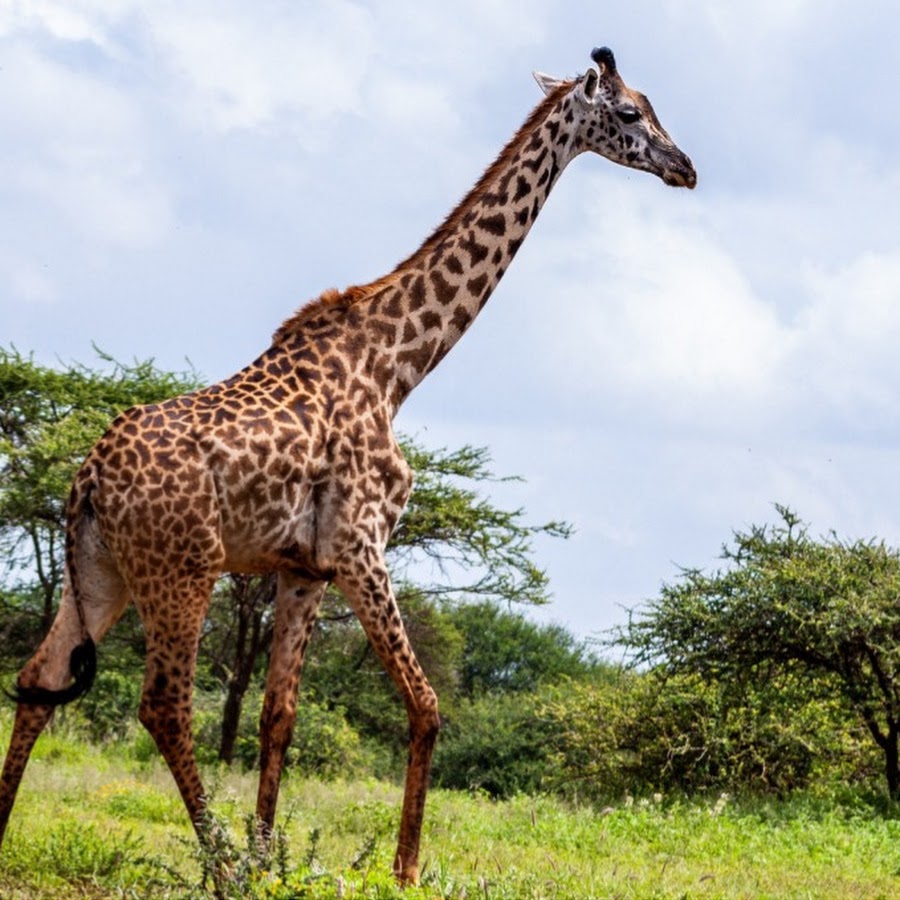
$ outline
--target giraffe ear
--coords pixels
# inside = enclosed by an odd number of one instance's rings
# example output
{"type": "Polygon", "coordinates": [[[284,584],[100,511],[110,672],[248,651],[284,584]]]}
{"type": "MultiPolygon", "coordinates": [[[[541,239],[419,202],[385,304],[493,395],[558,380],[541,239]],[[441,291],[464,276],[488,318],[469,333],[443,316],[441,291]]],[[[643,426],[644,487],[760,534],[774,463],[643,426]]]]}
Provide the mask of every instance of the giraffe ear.
{"type": "Polygon", "coordinates": [[[599,80],[599,75],[595,69],[589,68],[585,74],[581,84],[581,90],[585,98],[588,102],[592,102],[597,92],[599,80]]]}
{"type": "Polygon", "coordinates": [[[548,95],[554,91],[559,86],[564,82],[562,80],[538,71],[533,71],[533,76],[544,93],[548,95]]]}

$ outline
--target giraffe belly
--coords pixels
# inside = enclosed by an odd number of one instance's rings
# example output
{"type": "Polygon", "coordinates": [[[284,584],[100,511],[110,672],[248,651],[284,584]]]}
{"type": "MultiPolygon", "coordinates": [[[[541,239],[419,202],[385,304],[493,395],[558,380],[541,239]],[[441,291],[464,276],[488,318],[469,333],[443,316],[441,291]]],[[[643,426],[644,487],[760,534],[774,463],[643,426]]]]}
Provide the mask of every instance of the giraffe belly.
{"type": "Polygon", "coordinates": [[[282,485],[282,490],[272,490],[271,486],[258,490],[246,490],[229,493],[222,500],[222,541],[225,552],[225,571],[257,574],[287,568],[300,568],[312,571],[316,569],[316,514],[313,489],[311,485],[301,486],[282,485]]]}

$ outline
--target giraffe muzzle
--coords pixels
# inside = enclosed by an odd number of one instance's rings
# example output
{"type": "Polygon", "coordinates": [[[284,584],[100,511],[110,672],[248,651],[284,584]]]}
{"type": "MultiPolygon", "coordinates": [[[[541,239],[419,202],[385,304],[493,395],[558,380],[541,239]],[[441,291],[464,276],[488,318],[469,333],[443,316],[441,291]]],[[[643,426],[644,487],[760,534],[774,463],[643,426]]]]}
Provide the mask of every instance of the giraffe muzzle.
{"type": "Polygon", "coordinates": [[[661,176],[665,184],[675,187],[685,187],[692,190],[697,184],[697,175],[691,160],[678,150],[677,155],[670,159],[661,176]]]}

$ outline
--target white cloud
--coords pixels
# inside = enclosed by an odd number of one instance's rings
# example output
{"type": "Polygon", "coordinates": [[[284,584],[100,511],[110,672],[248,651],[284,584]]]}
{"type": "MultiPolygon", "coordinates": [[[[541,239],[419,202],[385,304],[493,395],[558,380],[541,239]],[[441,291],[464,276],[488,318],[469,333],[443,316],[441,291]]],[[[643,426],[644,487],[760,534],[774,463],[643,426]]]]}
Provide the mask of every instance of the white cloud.
{"type": "Polygon", "coordinates": [[[814,415],[833,429],[839,424],[858,432],[860,428],[897,431],[897,415],[900,411],[900,361],[896,352],[900,342],[900,251],[900,246],[884,254],[867,251],[836,271],[820,266],[807,270],[808,304],[798,316],[794,326],[797,336],[795,357],[785,371],[785,383],[793,384],[799,396],[807,404],[806,417],[814,415]]]}
{"type": "Polygon", "coordinates": [[[749,34],[771,37],[773,31],[780,34],[807,27],[811,18],[822,16],[823,0],[758,0],[752,7],[701,0],[693,4],[696,13],[708,19],[724,39],[736,44],[746,40],[749,34]]]}
{"type": "Polygon", "coordinates": [[[806,238],[827,228],[817,207],[784,211],[781,197],[759,205],[752,216],[772,234],[751,236],[743,253],[722,243],[719,232],[738,220],[749,225],[745,209],[730,217],[713,208],[693,212],[662,202],[647,207],[633,184],[620,185],[598,175],[597,182],[585,194],[588,198],[584,226],[577,239],[554,240],[530,267],[538,281],[531,307],[545,311],[551,302],[556,322],[542,333],[550,348],[545,375],[563,390],[600,398],[599,406],[641,404],[666,420],[717,430],[735,427],[765,433],[771,429],[895,431],[900,404],[900,243],[880,251],[844,247],[846,259],[833,261],[806,238]],[[796,241],[802,242],[806,255],[796,255],[796,241]]]}
{"type": "Polygon", "coordinates": [[[44,305],[53,303],[59,296],[59,288],[44,266],[40,266],[31,261],[20,259],[7,252],[0,255],[0,281],[5,285],[15,301],[44,305]]]}
{"type": "Polygon", "coordinates": [[[159,49],[186,87],[191,108],[208,124],[220,130],[263,128],[302,130],[302,116],[324,117],[360,108],[363,78],[373,51],[372,25],[368,10],[346,0],[336,0],[324,6],[287,7],[270,3],[244,4],[198,3],[187,6],[169,3],[154,9],[151,29],[159,49]],[[278,25],[273,28],[272,21],[277,15],[278,25]]]}
{"type": "Polygon", "coordinates": [[[835,0],[759,0],[752,4],[723,3],[718,0],[667,0],[665,7],[667,16],[674,22],[690,26],[697,42],[713,52],[731,56],[744,76],[754,80],[765,77],[765,73],[790,71],[797,41],[814,39],[823,33],[834,33],[836,24],[842,17],[851,21],[858,16],[857,10],[835,0]]]}
{"type": "Polygon", "coordinates": [[[432,142],[437,134],[444,133],[459,124],[460,118],[449,99],[447,87],[437,82],[421,82],[411,83],[393,72],[374,78],[370,92],[374,102],[383,117],[394,127],[398,126],[404,131],[421,134],[424,139],[421,144],[432,142]]]}
{"type": "Polygon", "coordinates": [[[43,31],[54,38],[66,41],[86,41],[106,46],[105,37],[109,20],[118,17],[132,4],[125,2],[110,4],[100,0],[9,0],[0,9],[0,36],[21,30],[43,31]]]}
{"type": "Polygon", "coordinates": [[[79,239],[117,246],[141,246],[156,241],[168,227],[170,212],[166,188],[154,178],[147,161],[147,136],[141,112],[122,90],[89,73],[74,69],[41,54],[37,49],[11,40],[4,52],[4,77],[0,79],[0,130],[9,138],[0,149],[7,189],[30,206],[43,205],[49,218],[61,218],[79,239]]]}
{"type": "Polygon", "coordinates": [[[586,216],[578,241],[565,240],[555,245],[556,257],[549,266],[546,252],[540,256],[546,279],[544,306],[552,302],[557,321],[547,336],[554,350],[547,367],[567,384],[565,388],[624,401],[637,395],[651,398],[662,414],[680,419],[707,416],[711,408],[722,410],[766,401],[772,388],[772,378],[791,343],[780,325],[774,307],[757,296],[735,260],[719,244],[714,235],[694,214],[663,202],[647,203],[648,194],[613,176],[593,176],[585,194],[586,216]]]}
{"type": "Polygon", "coordinates": [[[268,2],[246,4],[203,1],[188,5],[171,3],[154,5],[151,30],[156,47],[186,91],[187,116],[216,130],[286,131],[306,146],[321,149],[323,136],[341,115],[352,114],[380,128],[415,120],[420,134],[456,121],[460,105],[452,102],[480,85],[520,46],[538,40],[543,14],[537,5],[507,0],[467,0],[453,5],[404,2],[371,4],[346,0],[294,8],[268,2]]]}
{"type": "Polygon", "coordinates": [[[472,84],[494,75],[509,57],[518,53],[521,47],[538,44],[544,32],[545,24],[551,13],[547,6],[533,0],[459,0],[455,3],[425,4],[411,0],[377,4],[384,42],[395,46],[393,64],[438,70],[460,82],[472,84]]]}

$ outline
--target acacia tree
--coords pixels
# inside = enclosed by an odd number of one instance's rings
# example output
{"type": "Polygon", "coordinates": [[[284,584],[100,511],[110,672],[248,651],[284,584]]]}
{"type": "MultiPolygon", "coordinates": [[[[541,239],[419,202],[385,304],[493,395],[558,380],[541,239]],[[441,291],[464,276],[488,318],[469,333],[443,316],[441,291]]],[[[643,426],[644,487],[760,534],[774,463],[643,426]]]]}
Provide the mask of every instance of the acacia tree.
{"type": "Polygon", "coordinates": [[[489,449],[469,446],[453,451],[425,448],[406,437],[399,439],[403,451],[416,476],[410,499],[387,548],[393,579],[400,581],[414,581],[419,592],[441,599],[477,598],[510,603],[543,604],[549,600],[547,575],[533,560],[533,540],[538,535],[567,538],[572,532],[568,523],[553,521],[539,525],[528,525],[522,508],[507,510],[497,507],[481,493],[486,483],[520,481],[517,476],[496,478],[491,471],[489,449]],[[430,562],[434,578],[427,574],[425,564],[430,562]]]}
{"type": "Polygon", "coordinates": [[[900,800],[900,552],[876,541],[843,542],[834,535],[814,541],[799,518],[786,507],[777,506],[780,522],[735,533],[732,545],[722,548],[726,567],[709,575],[697,569],[685,570],[677,584],[663,586],[660,596],[616,634],[613,641],[631,650],[637,663],[650,664],[670,673],[694,673],[705,679],[760,690],[787,677],[799,679],[812,697],[838,697],[857,715],[881,752],[888,793],[900,800]]]}

